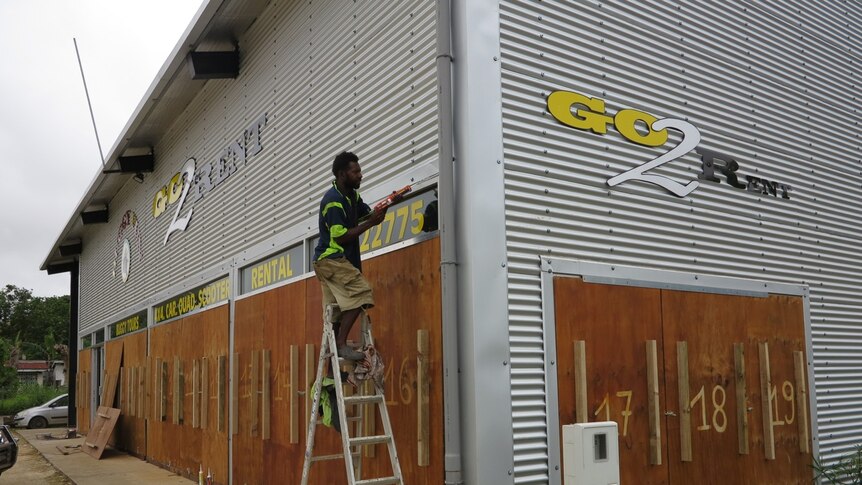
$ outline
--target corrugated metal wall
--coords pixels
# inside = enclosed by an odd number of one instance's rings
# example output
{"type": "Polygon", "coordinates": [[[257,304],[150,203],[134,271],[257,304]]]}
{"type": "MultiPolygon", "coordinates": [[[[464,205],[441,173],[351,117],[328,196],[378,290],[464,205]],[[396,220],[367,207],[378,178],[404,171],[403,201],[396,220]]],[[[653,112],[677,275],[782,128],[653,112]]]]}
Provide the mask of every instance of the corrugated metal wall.
{"type": "MultiPolygon", "coordinates": [[[[862,6],[854,2],[574,1],[548,0],[525,2],[501,1],[501,52],[502,56],[509,297],[516,483],[543,483],[548,480],[539,255],[810,285],[820,454],[831,460],[862,441],[862,413],[859,406],[862,360],[862,151],[860,136],[859,89],[862,6]],[[739,172],[792,185],[791,200],[760,195],[705,181],[689,196],[679,199],[656,185],[630,181],[610,189],[606,180],[666,152],[678,137],[663,147],[651,148],[628,142],[611,126],[605,135],[563,126],[546,111],[546,96],[559,89],[604,99],[611,114],[626,107],[690,121],[702,132],[701,146],[731,155],[739,161],[739,172]]],[[[701,172],[701,158],[693,152],[652,172],[685,184],[701,172]]]]}
{"type": "Polygon", "coordinates": [[[155,148],[157,169],[141,185],[130,180],[110,204],[111,222],[86,228],[81,259],[81,327],[82,331],[199,272],[229,260],[239,252],[307,220],[315,213],[319,197],[331,179],[331,160],[341,150],[355,151],[361,158],[366,184],[362,191],[385,185],[392,176],[437,161],[436,36],[435,2],[427,0],[384,2],[372,0],[272,1],[239,42],[241,65],[237,80],[210,80],[155,148]],[[220,151],[243,135],[243,130],[265,112],[268,120],[261,133],[262,150],[216,188],[194,204],[194,213],[186,232],[175,232],[166,246],[162,243],[177,206],[173,204],[156,219],[152,213],[153,196],[192,157],[199,165],[217,160],[220,151]],[[142,240],[140,253],[132,238],[131,276],[125,284],[111,273],[120,219],[127,209],[136,212],[142,240]]]}

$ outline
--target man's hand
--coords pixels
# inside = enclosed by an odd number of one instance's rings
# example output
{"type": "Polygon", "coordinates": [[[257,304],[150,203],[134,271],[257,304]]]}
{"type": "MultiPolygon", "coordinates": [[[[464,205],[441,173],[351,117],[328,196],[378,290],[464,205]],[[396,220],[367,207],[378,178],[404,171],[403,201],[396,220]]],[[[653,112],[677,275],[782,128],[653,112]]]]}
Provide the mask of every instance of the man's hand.
{"type": "Polygon", "coordinates": [[[386,213],[388,208],[383,208],[382,210],[378,209],[372,211],[369,217],[368,221],[369,227],[377,225],[381,223],[385,218],[386,213]]]}
{"type": "Polygon", "coordinates": [[[363,233],[372,227],[382,223],[387,212],[387,208],[374,210],[368,214],[364,220],[357,226],[348,230],[345,234],[335,239],[338,244],[343,245],[347,244],[356,239],[363,233]]]}

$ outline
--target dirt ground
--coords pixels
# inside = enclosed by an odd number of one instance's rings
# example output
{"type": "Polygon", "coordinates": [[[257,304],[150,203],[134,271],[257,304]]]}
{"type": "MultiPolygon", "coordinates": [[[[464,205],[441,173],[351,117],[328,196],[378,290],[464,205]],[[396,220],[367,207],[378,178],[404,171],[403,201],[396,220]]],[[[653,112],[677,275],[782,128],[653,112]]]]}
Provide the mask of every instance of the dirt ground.
{"type": "Polygon", "coordinates": [[[0,485],[25,484],[51,485],[74,484],[60,473],[32,446],[24,440],[20,438],[19,443],[19,452],[17,462],[12,468],[3,473],[0,477],[0,485]]]}

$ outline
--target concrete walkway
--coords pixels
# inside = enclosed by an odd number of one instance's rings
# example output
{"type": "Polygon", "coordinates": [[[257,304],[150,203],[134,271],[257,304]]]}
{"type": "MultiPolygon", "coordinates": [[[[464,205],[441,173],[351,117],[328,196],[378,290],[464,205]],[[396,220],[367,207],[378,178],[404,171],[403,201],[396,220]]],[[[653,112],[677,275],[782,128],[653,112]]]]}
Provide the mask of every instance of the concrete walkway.
{"type": "Polygon", "coordinates": [[[171,484],[188,485],[194,482],[137,458],[109,448],[104,451],[100,460],[96,460],[79,449],[85,438],[63,439],[55,439],[47,438],[43,435],[62,436],[65,428],[49,428],[39,430],[17,429],[18,434],[29,443],[63,474],[77,485],[171,484]],[[59,449],[67,451],[69,455],[64,455],[59,449]]]}

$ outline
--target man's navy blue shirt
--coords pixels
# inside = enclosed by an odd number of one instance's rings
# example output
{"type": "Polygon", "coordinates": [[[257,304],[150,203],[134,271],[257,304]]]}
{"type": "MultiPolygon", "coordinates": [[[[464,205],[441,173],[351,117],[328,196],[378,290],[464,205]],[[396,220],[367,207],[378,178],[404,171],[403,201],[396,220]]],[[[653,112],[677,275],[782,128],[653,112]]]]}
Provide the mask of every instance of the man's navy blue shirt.
{"type": "Polygon", "coordinates": [[[346,257],[357,269],[361,270],[360,246],[358,238],[342,246],[337,243],[336,239],[342,236],[349,230],[357,226],[359,219],[371,213],[371,208],[364,203],[358,191],[354,191],[352,199],[342,194],[333,181],[331,188],[324,195],[319,206],[319,229],[320,239],[315,249],[314,256],[315,261],[327,258],[346,257]]]}

